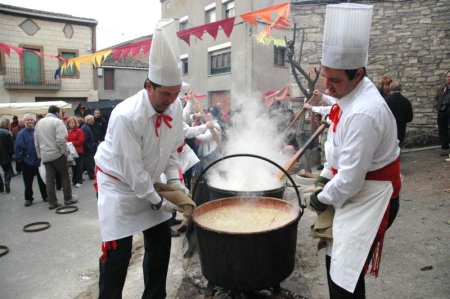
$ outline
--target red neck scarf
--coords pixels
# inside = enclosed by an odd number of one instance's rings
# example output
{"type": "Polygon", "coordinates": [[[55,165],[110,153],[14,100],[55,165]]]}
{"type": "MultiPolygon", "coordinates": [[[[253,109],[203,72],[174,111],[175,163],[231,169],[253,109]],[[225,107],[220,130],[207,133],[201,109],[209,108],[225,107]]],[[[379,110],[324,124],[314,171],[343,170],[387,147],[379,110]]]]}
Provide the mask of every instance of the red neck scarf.
{"type": "Polygon", "coordinates": [[[156,117],[155,131],[156,137],[159,137],[158,129],[161,127],[161,123],[164,122],[166,126],[170,129],[172,128],[171,124],[170,123],[173,119],[169,115],[163,114],[158,114],[157,119],[156,117]]]}
{"type": "Polygon", "coordinates": [[[333,132],[336,132],[336,128],[339,121],[341,115],[341,111],[339,106],[338,104],[334,104],[331,109],[329,117],[330,119],[333,123],[333,132]]]}

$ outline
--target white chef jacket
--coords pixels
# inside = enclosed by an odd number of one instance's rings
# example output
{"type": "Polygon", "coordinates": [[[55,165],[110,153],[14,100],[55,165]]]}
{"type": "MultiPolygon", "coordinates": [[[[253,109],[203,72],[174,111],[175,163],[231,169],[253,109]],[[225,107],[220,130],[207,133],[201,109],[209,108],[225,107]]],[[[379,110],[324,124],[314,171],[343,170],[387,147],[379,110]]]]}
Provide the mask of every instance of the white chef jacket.
{"type": "MultiPolygon", "coordinates": [[[[352,92],[337,102],[342,112],[335,133],[330,126],[328,132],[327,141],[334,149],[334,155],[329,155],[330,151],[325,150],[326,158],[325,168],[333,167],[339,171],[332,181],[328,182],[323,191],[319,194],[318,199],[325,204],[331,204],[338,208],[349,198],[357,193],[362,187],[367,172],[377,170],[395,161],[400,153],[396,132],[396,122],[392,113],[377,89],[369,79],[364,78],[352,92]]],[[[325,169],[323,176],[330,178],[329,173],[325,169]]]]}
{"type": "MultiPolygon", "coordinates": [[[[218,146],[217,142],[215,141],[213,136],[211,132],[211,130],[207,130],[206,132],[196,137],[199,141],[201,141],[199,152],[203,153],[202,154],[202,157],[207,155],[213,152],[218,146]]],[[[214,121],[214,129],[220,139],[221,133],[221,128],[217,121],[214,121]]]]}
{"type": "Polygon", "coordinates": [[[333,222],[333,247],[331,251],[331,261],[330,275],[334,282],[348,291],[353,292],[369,251],[390,199],[393,189],[390,181],[365,181],[365,177],[368,172],[380,169],[396,160],[400,153],[397,138],[396,121],[389,108],[377,89],[369,79],[364,78],[352,92],[337,102],[341,110],[341,115],[335,132],[329,127],[325,149],[326,163],[321,175],[331,179],[325,186],[322,192],[318,194],[319,201],[328,205],[333,205],[336,211],[333,222]],[[333,177],[331,167],[338,169],[338,173],[333,177]]]}
{"type": "MultiPolygon", "coordinates": [[[[195,153],[189,145],[185,143],[182,148],[181,152],[178,152],[180,161],[182,168],[183,173],[184,173],[193,166],[200,161],[195,153]]],[[[207,128],[205,124],[198,126],[191,127],[183,121],[183,134],[185,138],[193,138],[205,132],[207,128]]]]}
{"type": "Polygon", "coordinates": [[[98,203],[98,209],[102,240],[105,242],[126,237],[150,228],[169,219],[171,214],[163,211],[151,209],[151,204],[159,202],[160,198],[153,187],[153,183],[160,181],[160,176],[164,172],[168,180],[179,178],[178,169],[181,167],[176,150],[183,141],[182,120],[182,105],[179,98],[163,112],[172,118],[171,124],[172,128],[168,128],[163,120],[158,131],[158,138],[155,132],[155,124],[158,114],[151,104],[146,90],[144,89],[135,95],[125,100],[115,107],[110,118],[104,142],[99,145],[95,158],[96,165],[102,170],[97,173],[97,181],[99,190],[98,203]]]}

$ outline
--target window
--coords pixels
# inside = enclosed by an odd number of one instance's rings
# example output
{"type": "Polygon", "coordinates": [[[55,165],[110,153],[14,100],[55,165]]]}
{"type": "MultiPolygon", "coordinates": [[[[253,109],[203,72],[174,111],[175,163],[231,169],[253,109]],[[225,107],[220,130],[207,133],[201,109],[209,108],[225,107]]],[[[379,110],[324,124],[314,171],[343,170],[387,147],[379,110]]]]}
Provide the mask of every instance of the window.
{"type": "Polygon", "coordinates": [[[181,58],[182,70],[182,75],[187,75],[188,73],[188,57],[184,57],[186,58],[181,58]]]}
{"type": "Polygon", "coordinates": [[[216,4],[214,3],[211,4],[206,6],[205,9],[205,24],[215,22],[216,20],[216,4]]]}
{"type": "Polygon", "coordinates": [[[104,71],[104,90],[114,90],[114,69],[109,69],[105,68],[104,71]]]}
{"type": "Polygon", "coordinates": [[[224,3],[223,4],[224,18],[230,18],[235,16],[235,5],[234,1],[229,1],[224,3]]]}
{"type": "Polygon", "coordinates": [[[285,56],[286,48],[284,47],[280,47],[274,46],[274,62],[275,66],[285,66],[285,56]]]}
{"type": "MultiPolygon", "coordinates": [[[[61,73],[61,77],[66,78],[79,78],[79,73],[75,65],[72,65],[72,66],[65,68],[63,72],[61,73]]],[[[66,50],[60,49],[59,51],[59,55],[64,58],[68,59],[77,57],[78,55],[78,51],[76,50],[66,50]]],[[[62,64],[62,62],[59,63],[62,64]]]]}
{"type": "Polygon", "coordinates": [[[210,59],[210,74],[213,75],[226,73],[230,73],[231,71],[231,48],[226,48],[228,49],[224,49],[212,52],[209,53],[210,59]]]}
{"type": "Polygon", "coordinates": [[[180,17],[179,24],[179,31],[183,30],[188,29],[188,18],[189,17],[185,16],[181,18],[180,17]]]}

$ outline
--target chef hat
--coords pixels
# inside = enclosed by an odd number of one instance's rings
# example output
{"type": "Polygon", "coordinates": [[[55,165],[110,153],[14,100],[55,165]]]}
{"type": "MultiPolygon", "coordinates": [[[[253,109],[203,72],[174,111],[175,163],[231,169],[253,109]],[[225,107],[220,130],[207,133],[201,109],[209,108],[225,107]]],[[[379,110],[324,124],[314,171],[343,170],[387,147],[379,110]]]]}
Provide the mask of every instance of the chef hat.
{"type": "Polygon", "coordinates": [[[322,59],[321,64],[327,67],[337,69],[355,69],[367,66],[368,56],[369,38],[370,32],[373,6],[360,4],[348,3],[340,3],[342,4],[327,5],[326,10],[323,45],[322,48],[322,59]]]}
{"type": "Polygon", "coordinates": [[[148,78],[154,83],[165,86],[173,86],[181,84],[181,64],[178,43],[178,39],[176,33],[176,22],[172,19],[162,19],[157,23],[153,37],[149,57],[149,69],[148,78]]]}

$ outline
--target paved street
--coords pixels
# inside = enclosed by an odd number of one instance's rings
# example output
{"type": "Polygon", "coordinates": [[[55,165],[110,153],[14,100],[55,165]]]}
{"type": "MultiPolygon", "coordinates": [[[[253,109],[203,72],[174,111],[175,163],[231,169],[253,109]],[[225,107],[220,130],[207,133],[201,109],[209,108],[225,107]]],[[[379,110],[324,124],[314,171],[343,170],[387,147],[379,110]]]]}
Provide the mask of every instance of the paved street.
{"type": "MultiPolygon", "coordinates": [[[[79,211],[71,214],[56,214],[54,210],[48,210],[48,204],[43,202],[40,196],[36,180],[33,190],[35,199],[32,206],[24,208],[24,190],[22,176],[18,175],[12,179],[11,188],[11,193],[0,193],[0,245],[5,245],[9,247],[9,253],[0,258],[0,298],[5,299],[25,298],[29,299],[56,298],[78,298],[96,297],[98,277],[98,261],[101,251],[101,244],[95,193],[92,187],[93,181],[85,180],[81,188],[73,188],[73,194],[77,195],[79,211]],[[27,223],[47,221],[52,227],[43,231],[31,233],[23,232],[23,228],[27,223]]],[[[124,293],[124,298],[141,298],[143,283],[141,267],[141,255],[137,255],[130,266],[124,293]]],[[[183,274],[180,254],[174,254],[168,271],[171,278],[168,284],[168,298],[174,298],[183,274]]],[[[182,238],[173,238],[172,252],[180,253],[182,238]]],[[[63,199],[62,191],[57,191],[58,202],[62,203],[63,199]]],[[[138,236],[134,241],[135,248],[143,242],[138,236]]]]}

